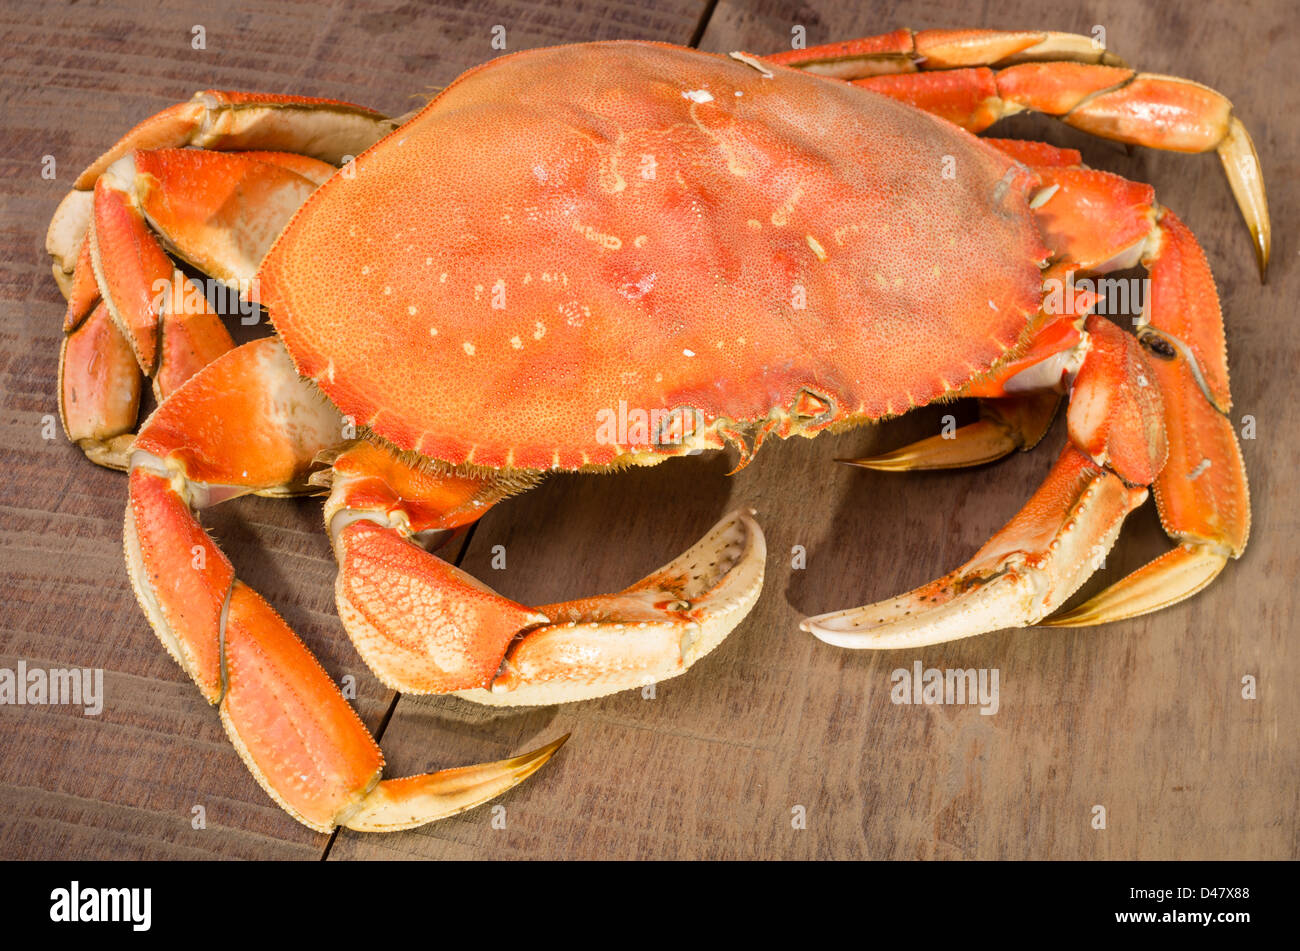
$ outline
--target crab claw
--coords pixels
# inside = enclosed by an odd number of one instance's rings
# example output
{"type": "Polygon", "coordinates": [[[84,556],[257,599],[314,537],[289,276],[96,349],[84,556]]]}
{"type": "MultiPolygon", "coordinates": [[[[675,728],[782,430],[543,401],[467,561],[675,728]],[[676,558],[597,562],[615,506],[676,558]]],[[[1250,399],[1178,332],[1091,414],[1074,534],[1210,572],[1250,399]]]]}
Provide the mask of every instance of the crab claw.
{"type": "Polygon", "coordinates": [[[1073,383],[1068,414],[1070,441],[1044,481],[1020,512],[963,566],[943,578],[895,599],[808,619],[801,627],[827,642],[849,648],[898,648],[928,645],[1006,628],[1033,625],[1063,604],[1098,567],[1117,538],[1125,516],[1146,499],[1150,485],[1166,460],[1168,449],[1162,421],[1164,402],[1149,380],[1151,370],[1136,340],[1103,318],[1087,318],[1088,354],[1073,383]]]}
{"type": "Polygon", "coordinates": [[[862,649],[892,649],[925,646],[997,630],[1034,624],[1065,602],[1096,568],[1117,539],[1124,517],[1147,498],[1146,488],[1133,488],[1075,448],[1068,445],[1044,483],[1017,516],[965,564],[948,575],[901,596],[870,605],[807,618],[800,627],[834,646],[862,649]]]}
{"type": "Polygon", "coordinates": [[[552,622],[526,631],[514,642],[490,687],[457,692],[463,698],[490,705],[537,705],[588,699],[665,680],[680,674],[719,645],[752,608],[762,588],[766,553],[764,537],[750,510],[742,509],[725,516],[694,546],[667,565],[619,593],[542,606],[538,609],[552,622]]]}

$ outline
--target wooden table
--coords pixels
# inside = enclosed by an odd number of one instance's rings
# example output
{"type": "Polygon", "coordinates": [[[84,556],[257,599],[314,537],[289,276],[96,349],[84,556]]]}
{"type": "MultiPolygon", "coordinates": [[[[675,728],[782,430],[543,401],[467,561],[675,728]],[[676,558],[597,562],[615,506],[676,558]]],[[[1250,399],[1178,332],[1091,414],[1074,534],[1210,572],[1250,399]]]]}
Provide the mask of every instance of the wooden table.
{"type": "MultiPolygon", "coordinates": [[[[1294,857],[1297,852],[1297,617],[1300,412],[1292,394],[1300,347],[1294,312],[1300,281],[1293,224],[1300,198],[1300,47],[1290,2],[1203,3],[1013,0],[955,5],[927,0],[700,2],[696,0],[477,0],[473,4],[333,1],[27,3],[0,3],[3,230],[0,234],[0,440],[5,462],[0,487],[0,666],[103,667],[107,701],[97,718],[68,707],[0,706],[0,857],[47,858],[597,858],[1087,858],[1294,857]],[[398,114],[490,55],[493,26],[505,26],[509,49],[618,37],[693,43],[712,51],[783,49],[801,24],[810,44],[909,26],[1044,27],[1085,33],[1102,24],[1111,47],[1148,71],[1185,75],[1225,92],[1257,138],[1277,229],[1270,283],[1262,287],[1217,159],[1121,149],[1035,116],[1007,122],[1004,132],[1081,148],[1089,164],[1153,183],[1203,240],[1225,301],[1237,418],[1255,416],[1257,438],[1242,443],[1252,481],[1255,528],[1249,552],[1200,597],[1156,615],[1092,630],[1014,630],[899,655],[838,651],[797,630],[800,617],[900,592],[956,566],[1015,511],[1046,472],[1062,439],[994,466],[945,475],[875,473],[834,465],[833,458],[893,446],[938,429],[938,411],[879,427],[765,448],[756,464],[728,479],[733,459],[714,453],[616,477],[562,476],[488,514],[461,553],[463,566],[515,599],[536,604],[621,587],[679,553],[722,513],[741,503],[757,508],[771,551],[765,594],[751,616],[713,656],[645,698],[637,691],[579,705],[495,712],[450,698],[398,697],[375,681],[348,642],[332,606],[333,567],[317,501],[239,500],[204,517],[245,578],[280,610],[335,678],[356,677],[358,711],[380,737],[394,775],[509,755],[571,730],[573,740],[545,771],[503,798],[505,828],[485,808],[405,834],[321,836],[292,821],[254,783],[196,690],[161,649],[133,600],[120,557],[124,480],[42,430],[56,409],[55,382],[62,304],[42,249],[45,224],[76,173],[135,121],[202,88],[242,88],[346,98],[398,114]],[[970,707],[892,705],[889,672],[919,659],[927,667],[998,668],[1002,708],[992,717],[970,707]],[[507,571],[490,567],[493,545],[507,548],[507,571]],[[1258,699],[1242,699],[1245,675],[1258,679],[1258,699]],[[41,178],[44,155],[55,156],[57,179],[41,178]],[[794,545],[807,549],[806,569],[791,567],[794,545]],[[206,50],[192,49],[193,26],[204,27],[206,50]],[[1106,829],[1093,828],[1095,805],[1106,807],[1106,829]]],[[[1100,581],[1115,580],[1166,545],[1150,505],[1134,516],[1100,581]]]]}

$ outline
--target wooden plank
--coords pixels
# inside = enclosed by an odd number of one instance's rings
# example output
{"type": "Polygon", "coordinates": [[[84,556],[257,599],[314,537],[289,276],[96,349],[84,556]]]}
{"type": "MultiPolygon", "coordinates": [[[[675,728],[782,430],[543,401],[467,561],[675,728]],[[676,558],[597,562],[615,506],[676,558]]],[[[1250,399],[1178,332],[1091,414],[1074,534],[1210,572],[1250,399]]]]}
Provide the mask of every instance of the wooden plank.
{"type": "MultiPolygon", "coordinates": [[[[1217,272],[1229,330],[1237,416],[1254,415],[1259,435],[1243,444],[1254,487],[1255,531],[1248,554],[1202,596],[1160,614],[1095,630],[1005,632],[924,650],[877,655],[834,650],[797,631],[800,616],[880,598],[938,576],[966,557],[1012,514],[1042,478],[1063,438],[1060,428],[1039,451],[971,472],[900,477],[836,467],[832,458],[892,446],[936,431],[940,414],[930,410],[880,428],[765,448],[754,465],[727,480],[728,458],[694,458],[616,477],[563,476],[489,514],[472,539],[464,567],[510,596],[532,604],[620,587],[682,550],[719,515],[740,503],[757,507],[771,553],[765,595],[746,623],[709,658],[647,699],[635,692],[589,703],[511,712],[485,711],[453,699],[401,698],[383,741],[397,772],[515,753],[570,729],[574,738],[550,766],[503,799],[505,828],[485,808],[408,833],[380,837],[341,833],[329,857],[768,858],[1247,858],[1296,856],[1295,612],[1298,410],[1285,394],[1300,348],[1290,326],[1300,275],[1286,221],[1300,188],[1291,157],[1298,152],[1297,40],[1285,4],[1202,5],[1102,0],[1084,10],[1065,0],[1011,0],[973,5],[959,14],[941,2],[789,3],[722,0],[702,37],[704,49],[766,51],[787,45],[793,25],[804,25],[810,44],[913,26],[1047,27],[1086,33],[1103,24],[1110,46],[1146,70],[1187,76],[1226,92],[1256,136],[1279,228],[1270,283],[1259,287],[1245,234],[1215,158],[1124,151],[1031,116],[998,129],[1082,148],[1091,165],[1146,181],[1197,231],[1217,272]],[[889,673],[916,660],[928,667],[997,668],[1002,708],[990,717],[973,708],[894,706],[889,673]],[[1241,699],[1241,677],[1258,677],[1259,699],[1241,699]],[[494,545],[506,546],[507,569],[490,567],[494,545]],[[1107,829],[1091,828],[1095,804],[1107,809],[1107,829]],[[795,544],[808,551],[805,570],[790,566],[795,544]],[[806,809],[807,829],[791,828],[797,806],[806,809]]],[[[1134,517],[1098,583],[1116,579],[1166,546],[1150,506],[1134,517]]]]}
{"type": "MultiPolygon", "coordinates": [[[[160,648],[134,602],[121,564],[122,476],[92,466],[61,437],[43,439],[43,419],[57,412],[55,385],[62,305],[44,254],[45,224],[77,173],[135,122],[196,90],[216,87],[341,97],[400,114],[468,67],[492,56],[492,26],[504,25],[508,49],[556,43],[574,37],[639,37],[686,41],[700,20],[702,2],[681,0],[649,6],[629,0],[603,0],[557,8],[540,0],[414,4],[338,2],[174,3],[146,9],[129,1],[32,5],[6,0],[0,7],[0,115],[6,146],[0,167],[0,344],[1,437],[6,475],[0,482],[0,571],[6,586],[0,609],[0,666],[95,667],[104,669],[104,711],[95,718],[57,707],[0,707],[0,857],[316,858],[328,839],[296,824],[255,785],[197,692],[160,648]],[[57,178],[41,179],[44,155],[56,157],[57,178]],[[205,806],[206,829],[192,829],[192,808],[205,806]],[[205,50],[192,48],[194,26],[204,27],[205,50]]],[[[358,685],[357,710],[373,729],[380,725],[394,698],[363,666],[334,615],[332,591],[334,571],[316,500],[283,503],[250,498],[216,510],[207,521],[246,579],[277,607],[336,679],[352,674],[358,685]]]]}

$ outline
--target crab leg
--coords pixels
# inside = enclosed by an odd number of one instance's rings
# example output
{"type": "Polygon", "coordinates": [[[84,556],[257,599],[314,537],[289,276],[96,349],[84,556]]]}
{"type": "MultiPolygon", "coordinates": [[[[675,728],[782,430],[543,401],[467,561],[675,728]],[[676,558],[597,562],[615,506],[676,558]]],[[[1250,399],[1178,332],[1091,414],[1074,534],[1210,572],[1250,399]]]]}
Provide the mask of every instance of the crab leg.
{"type": "Polygon", "coordinates": [[[202,366],[233,346],[228,334],[200,292],[174,270],[150,228],[158,230],[167,245],[189,261],[232,284],[253,277],[262,253],[306,194],[323,183],[346,156],[359,154],[390,131],[395,123],[380,114],[343,102],[276,95],[205,91],[138,124],[81,174],[53,217],[45,239],[55,277],[68,302],[60,367],[63,427],[95,463],[125,469],[138,398],[138,381],[124,383],[132,373],[123,360],[123,339],[146,375],[152,376],[155,396],[160,400],[202,366]],[[204,150],[254,150],[225,162],[203,159],[204,150]],[[78,329],[103,300],[113,328],[97,319],[88,330],[78,329]],[[240,220],[237,211],[259,201],[257,220],[240,220]]]}
{"type": "Polygon", "coordinates": [[[259,152],[227,153],[179,149],[127,153],[96,181],[92,257],[101,263],[95,272],[107,278],[105,254],[127,257],[123,267],[133,263],[124,240],[99,232],[118,218],[130,218],[136,240],[144,243],[145,221],[177,255],[203,272],[239,289],[252,280],[267,250],[296,210],[335,171],[331,166],[299,156],[259,152]]]}
{"type": "Polygon", "coordinates": [[[65,381],[64,424],[95,462],[119,468],[126,466],[130,424],[121,425],[139,404],[130,387],[112,385],[132,371],[122,362],[121,339],[126,341],[140,371],[151,377],[155,396],[160,402],[198,370],[234,346],[227,330],[202,291],[175,268],[162,243],[203,271],[247,293],[263,254],[293,212],[334,171],[331,166],[304,156],[267,152],[217,153],[194,150],[165,149],[124,154],[95,180],[90,224],[72,277],[64,330],[73,335],[101,300],[114,330],[95,325],[94,332],[80,333],[76,344],[64,347],[60,368],[65,381]],[[67,412],[97,407],[91,418],[98,420],[107,402],[113,402],[111,427],[69,417],[67,412]],[[74,387],[81,400],[71,400],[69,387],[74,387]],[[103,353],[86,344],[93,341],[103,346],[103,353]],[[109,386],[102,393],[89,392],[96,386],[109,386]]]}
{"type": "Polygon", "coordinates": [[[589,699],[666,680],[679,675],[718,646],[749,612],[762,590],[766,553],[764,538],[750,510],[741,509],[722,517],[702,539],[680,556],[621,592],[540,606],[549,621],[525,632],[510,648],[499,672],[488,687],[457,691],[460,697],[489,705],[533,705],[589,699]]]}
{"type": "Polygon", "coordinates": [[[124,469],[138,414],[141,391],[141,375],[129,344],[112,321],[104,304],[100,302],[64,337],[59,360],[59,409],[67,437],[82,449],[94,463],[124,469]]]}
{"type": "Polygon", "coordinates": [[[801,627],[827,642],[841,647],[885,649],[922,646],[1035,623],[1061,605],[1093,573],[1117,538],[1124,518],[1147,498],[1146,489],[1166,457],[1160,399],[1137,341],[1101,317],[1091,317],[1086,324],[1091,349],[1076,378],[1067,415],[1071,439],[1041,487],[1020,512],[965,564],[948,575],[898,598],[806,619],[801,627]]]}
{"type": "Polygon", "coordinates": [[[138,124],[80,174],[71,193],[62,202],[47,233],[47,249],[54,258],[55,276],[63,287],[71,273],[89,218],[89,194],[98,179],[114,162],[133,151],[191,147],[217,151],[260,150],[294,153],[336,166],[348,155],[358,155],[393,129],[393,121],[379,113],[348,103],[325,99],[210,90],[197,93],[189,102],[174,105],[138,124]]]}
{"type": "Polygon", "coordinates": [[[977,466],[998,460],[1017,451],[1030,451],[1047,434],[1059,408],[1061,394],[1049,390],[1015,396],[979,400],[980,419],[948,434],[940,434],[876,456],[841,460],[855,466],[883,471],[933,470],[977,466]]]}
{"type": "Polygon", "coordinates": [[[1229,558],[1241,557],[1250,528],[1249,494],[1243,459],[1228,412],[1231,406],[1222,320],[1212,277],[1204,254],[1189,229],[1170,211],[1162,211],[1151,252],[1142,260],[1150,272],[1151,294],[1137,332],[1151,354],[1149,364],[1164,397],[1170,456],[1153,485],[1163,528],[1179,545],[1076,608],[1043,622],[1050,626],[1088,626],[1140,615],[1177,603],[1201,590],[1219,574],[1229,558]]]}
{"type": "Polygon", "coordinates": [[[1058,168],[1037,170],[1048,187],[1056,186],[1055,195],[1038,210],[1047,242],[1063,260],[1060,266],[1091,273],[1126,268],[1140,261],[1149,272],[1150,292],[1138,324],[1138,337],[1147,346],[1153,377],[1163,394],[1170,455],[1153,486],[1163,527],[1179,546],[1076,608],[1043,623],[1053,626],[1085,626],[1135,616],[1173,604],[1199,591],[1219,573],[1229,557],[1240,557],[1246,545],[1250,521],[1248,484],[1240,449],[1228,415],[1231,405],[1223,324],[1213,278],[1204,254],[1190,231],[1173,213],[1159,207],[1149,186],[1137,185],[1100,171],[1058,168]],[[1103,234],[1094,225],[1098,208],[1105,209],[1107,228],[1103,234]]]}
{"type": "Polygon", "coordinates": [[[1055,116],[1078,129],[1115,141],[1183,152],[1217,151],[1254,244],[1261,280],[1266,273],[1271,247],[1271,228],[1262,176],[1252,140],[1227,99],[1212,89],[1180,78],[1134,71],[1085,36],[1031,31],[956,30],[898,31],[884,36],[775,54],[768,61],[847,80],[940,116],[973,132],[980,132],[1004,116],[1027,110],[1055,116]]]}
{"type": "Polygon", "coordinates": [[[678,676],[722,641],[752,607],[761,588],[765,556],[762,533],[747,512],[731,513],[683,556],[620,593],[531,608],[505,598],[471,576],[425,550],[421,542],[431,534],[457,528],[480,517],[495,502],[536,482],[531,473],[469,474],[446,469],[408,467],[388,451],[364,442],[351,447],[334,460],[326,517],[339,565],[336,594],[340,617],[363,658],[385,684],[410,693],[451,692],[477,702],[496,705],[548,704],[590,698],[678,676]]]}
{"type": "Polygon", "coordinates": [[[132,453],[125,539],[128,568],[137,597],[160,640],[218,711],[231,741],[258,782],[292,817],[321,832],[341,825],[368,831],[407,828],[451,815],[490,799],[526,778],[550,758],[563,740],[514,759],[393,780],[381,780],[383,759],[377,744],[321,666],[270,606],[235,577],[233,567],[196,520],[197,509],[246,493],[281,495],[308,490],[307,477],[317,453],[339,445],[344,423],[330,404],[299,380],[279,341],[269,338],[252,342],[217,359],[166,400],[143,426],[132,453]]]}

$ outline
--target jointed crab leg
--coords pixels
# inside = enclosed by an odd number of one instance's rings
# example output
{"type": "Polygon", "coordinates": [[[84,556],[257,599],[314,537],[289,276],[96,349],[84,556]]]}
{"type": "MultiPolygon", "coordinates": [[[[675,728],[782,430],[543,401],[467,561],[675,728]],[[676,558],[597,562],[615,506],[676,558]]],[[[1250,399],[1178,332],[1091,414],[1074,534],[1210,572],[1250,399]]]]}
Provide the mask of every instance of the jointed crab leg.
{"type": "Polygon", "coordinates": [[[1049,390],[1013,396],[980,400],[980,419],[951,433],[932,436],[902,448],[870,457],[841,460],[852,465],[882,471],[937,470],[981,465],[998,460],[1017,451],[1030,451],[1047,434],[1059,408],[1062,394],[1049,390]]]}
{"type": "Polygon", "coordinates": [[[233,350],[211,364],[163,403],[141,430],[131,457],[130,492],[125,534],[128,565],[136,594],[160,639],[219,712],[229,736],[256,779],[294,818],[322,832],[340,825],[371,831],[407,828],[450,815],[490,799],[526,778],[550,758],[563,740],[511,760],[381,782],[382,756],[372,737],[319,664],[267,603],[234,576],[233,568],[196,520],[194,510],[248,492],[276,495],[302,491],[316,455],[340,443],[343,423],[331,405],[299,381],[278,340],[263,339],[233,350]]]}
{"type": "Polygon", "coordinates": [[[393,129],[393,121],[379,113],[348,103],[326,99],[210,90],[197,93],[190,102],[174,105],[138,124],[80,175],[73,189],[57,210],[47,235],[47,249],[55,259],[54,274],[64,288],[72,273],[90,218],[90,193],[100,176],[117,160],[136,150],[193,147],[210,150],[260,150],[296,153],[336,166],[348,155],[358,155],[393,129]]]}
{"type": "Polygon", "coordinates": [[[54,259],[54,274],[68,300],[61,368],[61,411],[66,431],[96,463],[125,469],[140,387],[125,356],[130,352],[160,401],[201,367],[232,347],[230,337],[200,290],[174,269],[163,245],[201,270],[245,292],[267,247],[302,201],[335,171],[333,164],[368,147],[393,128],[392,121],[367,109],[327,100],[209,91],[140,123],[86,170],[57,210],[47,234],[47,248],[54,259]],[[81,328],[102,300],[111,324],[100,318],[81,328]],[[232,154],[204,150],[256,150],[232,154]]]}
{"type": "Polygon", "coordinates": [[[1250,528],[1249,494],[1243,459],[1228,412],[1231,406],[1222,321],[1213,281],[1203,252],[1191,233],[1172,212],[1162,212],[1152,251],[1143,259],[1150,272],[1151,295],[1137,334],[1148,346],[1153,377],[1163,393],[1169,441],[1169,458],[1153,485],[1163,527],[1178,546],[1076,608],[1043,622],[1051,626],[1087,626],[1136,616],[1173,604],[1201,590],[1220,573],[1229,558],[1241,557],[1250,528]]]}
{"type": "Polygon", "coordinates": [[[1153,379],[1163,395],[1170,456],[1152,485],[1163,527],[1179,546],[1075,609],[1043,622],[1053,626],[1081,626],[1132,617],[1173,604],[1203,589],[1227,563],[1245,550],[1250,521],[1248,485],[1241,453],[1228,413],[1231,407],[1223,323],[1214,282],[1205,256],[1189,229],[1171,212],[1156,205],[1152,189],[1103,172],[1080,169],[1039,169],[1040,176],[1059,189],[1040,211],[1048,242],[1063,258],[1062,265],[1093,272],[1128,267],[1137,259],[1148,269],[1150,289],[1138,327],[1138,337],[1146,346],[1153,379]],[[1106,230],[1095,228],[1096,209],[1105,208],[1106,230]]]}
{"type": "Polygon", "coordinates": [[[352,446],[334,461],[326,517],[339,565],[336,594],[339,613],[360,654],[379,678],[394,688],[412,692],[453,692],[478,702],[497,705],[547,704],[590,698],[675,677],[718,645],[751,608],[761,589],[765,557],[763,536],[749,513],[740,510],[725,517],[697,545],[670,564],[619,593],[532,608],[504,598],[473,577],[425,550],[418,542],[426,534],[458,527],[478,518],[496,501],[534,483],[536,476],[522,471],[477,475],[429,467],[409,468],[388,451],[363,443],[352,446]]]}
{"type": "Polygon", "coordinates": [[[1004,116],[1029,109],[1058,117],[1078,129],[1116,141],[1182,152],[1218,151],[1239,207],[1251,233],[1261,277],[1266,274],[1271,245],[1271,228],[1259,160],[1250,137],[1225,96],[1186,79],[1134,71],[1085,36],[1031,31],[958,30],[897,31],[881,36],[767,56],[769,61],[853,82],[943,117],[977,133],[1004,116]]]}
{"type": "Polygon", "coordinates": [[[64,336],[59,363],[59,402],[60,414],[69,440],[79,445],[91,460],[102,465],[124,467],[137,420],[141,391],[141,375],[134,355],[126,339],[114,324],[105,305],[100,301],[64,336]]]}
{"type": "Polygon", "coordinates": [[[1159,393],[1154,386],[1142,386],[1146,362],[1137,341],[1098,316],[1087,321],[1091,350],[1075,382],[1068,414],[1072,438],[1041,487],[1018,514],[964,565],[943,578],[894,599],[806,619],[801,626],[826,642],[849,648],[904,648],[943,642],[1005,628],[1035,623],[1065,602],[1100,564],[1118,536],[1124,517],[1147,498],[1146,488],[1165,457],[1159,393]]]}
{"type": "Polygon", "coordinates": [[[384,682],[403,691],[452,693],[495,704],[538,704],[583,699],[675,677],[716,646],[750,609],[761,588],[764,560],[763,536],[747,512],[732,513],[680,559],[618,594],[532,608],[511,601],[422,547],[433,536],[476,520],[496,501],[537,481],[531,472],[457,471],[428,462],[413,468],[385,447],[343,438],[344,422],[328,402],[300,378],[277,340],[263,338],[219,357],[167,399],[143,427],[131,455],[126,557],[139,599],[163,642],[221,712],[227,731],[256,778],[293,815],[312,827],[393,828],[425,822],[487,799],[520,780],[548,758],[556,744],[512,761],[376,785],[380,755],[353,713],[293,634],[261,599],[235,579],[231,565],[196,521],[195,510],[249,492],[282,496],[328,482],[333,487],[325,512],[339,565],[336,593],[341,619],[363,658],[384,682]],[[332,461],[328,476],[309,479],[312,466],[332,461]]]}
{"type": "Polygon", "coordinates": [[[205,273],[247,293],[264,252],[294,211],[335,169],[307,156],[262,152],[225,153],[196,150],[162,149],[124,154],[95,180],[90,222],[74,272],[65,319],[65,333],[73,334],[101,300],[113,328],[80,334],[77,344],[65,346],[62,356],[64,426],[95,462],[124,469],[132,421],[125,421],[138,404],[126,387],[114,386],[95,393],[92,388],[131,375],[119,342],[125,340],[141,373],[151,377],[156,398],[161,401],[190,376],[234,345],[219,316],[200,289],[175,268],[162,243],[205,273]],[[112,401],[111,426],[104,423],[99,412],[75,416],[84,408],[112,401]],[[103,353],[84,344],[92,340],[103,346],[103,353]]]}

